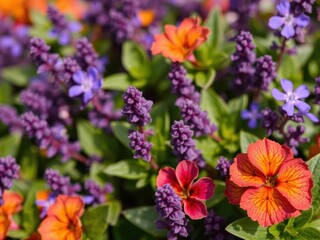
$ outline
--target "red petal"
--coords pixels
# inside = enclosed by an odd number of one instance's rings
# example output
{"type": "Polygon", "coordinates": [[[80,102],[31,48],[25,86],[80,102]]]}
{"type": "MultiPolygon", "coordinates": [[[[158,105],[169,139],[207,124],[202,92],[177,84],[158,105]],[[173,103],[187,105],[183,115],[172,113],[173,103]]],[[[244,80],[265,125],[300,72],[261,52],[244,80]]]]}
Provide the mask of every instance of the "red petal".
{"type": "Polygon", "coordinates": [[[276,189],[297,209],[302,210],[306,210],[311,207],[312,197],[311,190],[313,186],[312,178],[311,180],[312,175],[308,168],[307,164],[300,159],[294,159],[284,163],[281,167],[279,171],[277,178],[277,182],[276,189]]]}
{"type": "Polygon", "coordinates": [[[191,198],[187,198],[189,199],[184,200],[184,211],[186,215],[188,215],[191,219],[196,220],[201,219],[207,216],[208,214],[206,206],[204,203],[196,199],[191,198]]]}
{"type": "Polygon", "coordinates": [[[195,198],[202,201],[209,200],[207,199],[211,198],[214,193],[214,189],[215,187],[212,179],[207,177],[205,177],[200,179],[192,185],[190,190],[189,191],[190,197],[195,198]]]}
{"type": "Polygon", "coordinates": [[[240,207],[247,211],[248,216],[253,220],[258,222],[260,226],[266,227],[270,226],[274,224],[278,224],[288,218],[295,217],[301,214],[295,209],[276,189],[267,187],[262,187],[260,188],[251,188],[245,191],[242,196],[240,203],[240,207]]]}
{"type": "Polygon", "coordinates": [[[264,176],[262,172],[254,166],[252,164],[248,158],[247,154],[240,153],[237,156],[234,160],[234,162],[230,167],[230,176],[231,176],[230,180],[240,187],[259,187],[263,185],[264,183],[264,176]]]}
{"type": "Polygon", "coordinates": [[[194,161],[184,160],[180,162],[179,163],[176,169],[176,176],[180,185],[182,189],[187,189],[189,190],[195,178],[196,179],[197,178],[199,171],[194,161]]]}
{"type": "Polygon", "coordinates": [[[177,193],[182,191],[175,174],[175,170],[173,168],[169,167],[165,167],[160,170],[156,179],[156,185],[157,187],[161,187],[169,183],[177,193]]]}
{"type": "Polygon", "coordinates": [[[236,205],[237,205],[241,202],[240,201],[242,194],[249,188],[244,187],[240,187],[230,180],[230,178],[227,178],[226,181],[226,185],[225,194],[228,198],[230,203],[236,205]]]}

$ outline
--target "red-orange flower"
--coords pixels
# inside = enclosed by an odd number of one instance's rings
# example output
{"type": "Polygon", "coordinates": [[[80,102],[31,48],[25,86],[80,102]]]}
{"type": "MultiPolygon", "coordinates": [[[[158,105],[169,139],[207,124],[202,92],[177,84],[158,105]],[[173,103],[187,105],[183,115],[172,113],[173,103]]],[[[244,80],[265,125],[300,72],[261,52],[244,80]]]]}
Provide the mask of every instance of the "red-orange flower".
{"type": "Polygon", "coordinates": [[[38,230],[41,236],[41,240],[66,240],[64,239],[73,240],[80,240],[82,237],[82,225],[80,219],[84,211],[84,204],[80,197],[72,197],[61,195],[59,195],[56,199],[55,203],[49,207],[46,218],[42,222],[38,230]]]}
{"type": "Polygon", "coordinates": [[[199,219],[203,218],[207,216],[207,209],[204,201],[209,200],[214,193],[214,185],[213,180],[207,177],[200,178],[197,182],[193,182],[198,176],[199,170],[194,161],[182,160],[177,166],[176,170],[170,167],[166,167],[161,169],[157,177],[156,182],[157,187],[161,187],[169,183],[173,189],[182,200],[183,205],[185,214],[189,216],[192,219],[199,219]]]}
{"type": "Polygon", "coordinates": [[[307,164],[300,158],[294,158],[292,150],[286,146],[267,139],[263,139],[249,145],[247,154],[238,154],[230,168],[230,179],[227,180],[227,187],[225,192],[231,204],[240,204],[240,207],[247,211],[248,216],[253,220],[258,222],[261,226],[267,227],[281,222],[288,218],[300,215],[300,211],[310,208],[312,199],[311,190],[313,186],[312,175],[308,168],[307,164]]]}
{"type": "Polygon", "coordinates": [[[160,54],[170,59],[174,62],[182,62],[190,58],[192,58],[192,54],[195,49],[199,47],[202,43],[206,41],[209,34],[209,29],[205,27],[200,26],[200,18],[185,18],[182,22],[178,27],[173,25],[165,25],[165,32],[154,36],[155,40],[152,45],[151,50],[153,55],[160,54]]]}
{"type": "Polygon", "coordinates": [[[12,219],[13,214],[14,214],[18,212],[22,209],[21,203],[22,205],[23,200],[22,196],[20,194],[6,191],[4,191],[3,198],[4,202],[2,206],[0,208],[0,240],[6,239],[5,238],[8,230],[9,230],[10,226],[14,226],[15,225],[12,219]]]}
{"type": "Polygon", "coordinates": [[[308,160],[309,159],[310,159],[320,153],[320,134],[318,134],[315,136],[316,144],[317,145],[312,145],[309,150],[308,160]]]}

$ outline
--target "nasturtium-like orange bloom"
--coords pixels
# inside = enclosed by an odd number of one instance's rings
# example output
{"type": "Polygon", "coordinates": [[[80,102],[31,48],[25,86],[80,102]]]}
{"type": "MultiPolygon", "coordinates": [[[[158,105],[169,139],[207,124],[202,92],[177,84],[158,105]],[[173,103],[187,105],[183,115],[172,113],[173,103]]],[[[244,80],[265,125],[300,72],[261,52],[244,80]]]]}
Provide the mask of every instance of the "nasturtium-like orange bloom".
{"type": "Polygon", "coordinates": [[[42,222],[38,230],[41,236],[41,240],[66,240],[64,239],[73,240],[80,240],[82,237],[82,226],[80,218],[84,212],[84,204],[80,197],[71,197],[63,195],[59,195],[56,199],[55,203],[49,207],[46,218],[42,222]]]}
{"type": "Polygon", "coordinates": [[[12,215],[18,212],[22,209],[22,205],[23,199],[21,195],[17,193],[12,192],[4,191],[3,198],[4,203],[3,204],[0,208],[0,240],[5,239],[7,232],[11,227],[17,225],[13,222],[12,215]]]}
{"type": "Polygon", "coordinates": [[[137,14],[138,19],[140,23],[143,27],[147,27],[154,21],[156,14],[155,15],[155,10],[151,9],[140,9],[137,14]]]}
{"type": "Polygon", "coordinates": [[[281,222],[288,218],[299,216],[301,210],[307,210],[311,205],[312,199],[311,190],[313,186],[312,175],[306,163],[301,158],[294,158],[292,150],[286,146],[267,139],[263,139],[249,145],[247,154],[240,153],[236,157],[233,164],[230,167],[230,177],[227,181],[227,187],[225,192],[231,204],[239,204],[242,209],[246,210],[249,217],[264,227],[270,226],[281,222]]]}
{"type": "Polygon", "coordinates": [[[178,27],[173,25],[165,25],[165,32],[154,36],[155,40],[151,46],[151,50],[153,55],[160,54],[170,59],[174,62],[182,62],[189,59],[193,58],[193,51],[197,48],[204,42],[207,40],[209,33],[209,29],[205,27],[200,26],[200,18],[185,18],[178,27]]]}

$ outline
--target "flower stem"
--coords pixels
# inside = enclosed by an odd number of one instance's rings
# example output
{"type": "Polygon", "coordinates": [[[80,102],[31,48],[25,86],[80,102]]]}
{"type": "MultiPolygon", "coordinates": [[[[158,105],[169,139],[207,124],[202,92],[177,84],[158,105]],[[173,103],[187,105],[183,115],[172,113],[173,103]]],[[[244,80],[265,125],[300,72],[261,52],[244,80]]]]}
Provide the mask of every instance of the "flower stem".
{"type": "Polygon", "coordinates": [[[286,43],[287,39],[285,38],[283,38],[282,43],[280,50],[280,52],[276,66],[276,70],[277,72],[283,60],[283,57],[286,50],[286,43]]]}

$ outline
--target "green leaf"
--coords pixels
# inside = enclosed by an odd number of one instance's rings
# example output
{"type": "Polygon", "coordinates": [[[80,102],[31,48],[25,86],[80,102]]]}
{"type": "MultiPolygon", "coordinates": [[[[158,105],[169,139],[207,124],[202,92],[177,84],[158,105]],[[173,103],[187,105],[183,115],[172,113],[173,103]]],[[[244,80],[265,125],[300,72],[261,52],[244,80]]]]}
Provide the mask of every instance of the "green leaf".
{"type": "Polygon", "coordinates": [[[240,145],[241,151],[242,153],[246,153],[249,145],[250,144],[255,142],[260,139],[256,136],[247,132],[241,131],[240,134],[240,145]]]}
{"type": "Polygon", "coordinates": [[[30,77],[34,75],[35,75],[35,71],[32,68],[28,67],[24,67],[18,66],[20,67],[14,67],[4,68],[2,72],[2,77],[7,81],[19,87],[25,87],[29,82],[30,77]]]}
{"type": "Polygon", "coordinates": [[[271,234],[278,239],[284,234],[286,225],[282,223],[274,225],[273,225],[268,228],[269,233],[271,234]]]}
{"type": "Polygon", "coordinates": [[[320,231],[315,228],[309,227],[305,228],[302,228],[298,230],[298,235],[296,239],[303,240],[319,239],[320,235],[320,231]]]}
{"type": "Polygon", "coordinates": [[[293,224],[294,228],[300,228],[304,226],[312,219],[313,213],[313,208],[311,207],[310,209],[302,212],[300,216],[299,216],[294,219],[294,223],[293,224]]]}
{"type": "Polygon", "coordinates": [[[149,78],[151,75],[151,66],[150,61],[145,50],[142,47],[135,43],[128,41],[123,44],[122,59],[122,63],[124,67],[129,73],[132,77],[139,79],[140,78],[149,78]]]}
{"type": "Polygon", "coordinates": [[[205,24],[210,30],[210,34],[206,43],[207,43],[212,50],[216,49],[223,44],[224,40],[225,22],[224,24],[223,17],[219,8],[212,8],[207,18],[207,20],[205,24]]]}
{"type": "Polygon", "coordinates": [[[307,161],[307,165],[308,165],[310,170],[312,174],[313,183],[314,185],[312,191],[312,196],[313,200],[312,204],[314,212],[317,213],[320,207],[320,154],[318,154],[311,159],[307,161]]]}
{"type": "Polygon", "coordinates": [[[31,180],[36,178],[37,177],[38,169],[38,165],[39,161],[38,156],[38,149],[36,146],[32,145],[29,139],[23,138],[19,153],[20,164],[22,177],[25,179],[31,180]]]}
{"type": "Polygon", "coordinates": [[[104,235],[106,230],[107,230],[108,225],[107,224],[107,219],[109,207],[106,205],[101,205],[96,207],[92,207],[86,210],[84,215],[82,218],[82,222],[84,231],[87,237],[88,238],[92,240],[101,239],[102,235],[104,235]]]}
{"type": "Polygon", "coordinates": [[[17,153],[19,149],[20,144],[22,135],[19,133],[12,133],[9,135],[7,135],[1,138],[0,141],[0,150],[1,156],[5,156],[10,155],[14,157],[17,157],[17,153]]]}
{"type": "Polygon", "coordinates": [[[240,238],[249,240],[252,239],[271,239],[268,235],[268,231],[266,230],[269,228],[261,227],[260,227],[258,223],[251,220],[250,218],[246,217],[235,221],[226,227],[226,231],[240,238]]]}
{"type": "Polygon", "coordinates": [[[195,76],[195,81],[197,85],[198,86],[204,89],[208,89],[212,84],[214,81],[216,75],[216,71],[212,68],[207,71],[198,71],[195,76]]]}
{"type": "Polygon", "coordinates": [[[126,210],[122,212],[125,218],[130,222],[141,229],[155,237],[162,237],[166,236],[166,232],[165,231],[161,231],[155,227],[155,223],[154,223],[158,217],[159,217],[154,208],[154,206],[143,206],[145,207],[140,207],[127,210],[126,210]]]}
{"type": "Polygon", "coordinates": [[[311,222],[304,226],[306,227],[310,227],[315,228],[320,231],[320,219],[316,219],[318,220],[315,220],[311,222]]]}
{"type": "Polygon", "coordinates": [[[212,122],[218,125],[223,119],[225,117],[229,114],[229,110],[227,105],[223,99],[216,93],[211,89],[206,89],[208,90],[203,90],[201,96],[201,101],[200,105],[202,109],[208,112],[208,116],[212,122]]]}
{"type": "MultiPolygon", "coordinates": [[[[235,98],[230,100],[228,104],[230,111],[231,114],[238,114],[244,109],[245,109],[248,103],[248,96],[246,95],[242,95],[241,97],[235,98]]],[[[240,118],[240,115],[239,116],[240,118]]]]}
{"type": "Polygon", "coordinates": [[[115,226],[117,224],[122,208],[121,203],[118,201],[112,201],[107,203],[108,207],[107,222],[109,224],[112,226],[115,226]]]}
{"type": "Polygon", "coordinates": [[[127,74],[123,73],[117,73],[104,78],[102,88],[108,90],[114,90],[125,91],[131,84],[129,80],[129,76],[127,74]]]}
{"type": "Polygon", "coordinates": [[[215,192],[214,196],[209,199],[206,204],[208,208],[210,208],[214,206],[220,202],[225,198],[225,194],[224,193],[226,186],[224,181],[216,180],[214,181],[215,187],[215,192]]]}
{"type": "Polygon", "coordinates": [[[82,120],[78,122],[77,128],[79,140],[81,145],[85,152],[89,155],[97,155],[101,157],[107,157],[110,159],[114,159],[116,158],[116,154],[118,150],[118,146],[114,139],[113,139],[101,130],[91,125],[88,121],[82,120]]]}
{"type": "Polygon", "coordinates": [[[23,206],[22,215],[22,225],[24,229],[28,233],[30,234],[36,231],[37,228],[39,223],[40,223],[39,212],[38,208],[35,203],[36,197],[36,192],[32,190],[33,191],[29,191],[27,197],[23,206]]]}
{"type": "Polygon", "coordinates": [[[129,179],[133,180],[147,177],[146,166],[147,165],[140,163],[142,162],[136,159],[128,159],[126,160],[122,160],[118,162],[109,165],[102,171],[106,174],[112,176],[121,177],[119,178],[129,179]]]}
{"type": "Polygon", "coordinates": [[[11,230],[7,233],[7,237],[13,238],[16,239],[25,239],[29,237],[30,235],[29,233],[23,230],[11,230]]]}
{"type": "Polygon", "coordinates": [[[115,121],[111,123],[112,130],[116,138],[125,146],[130,149],[129,144],[128,134],[129,134],[130,125],[128,122],[120,121],[115,121]]]}
{"type": "Polygon", "coordinates": [[[9,83],[4,81],[0,81],[0,103],[3,104],[10,104],[12,101],[12,87],[9,83]]]}

